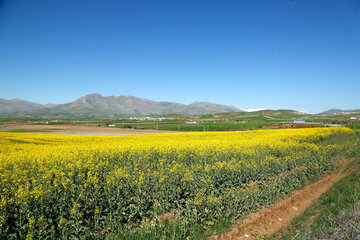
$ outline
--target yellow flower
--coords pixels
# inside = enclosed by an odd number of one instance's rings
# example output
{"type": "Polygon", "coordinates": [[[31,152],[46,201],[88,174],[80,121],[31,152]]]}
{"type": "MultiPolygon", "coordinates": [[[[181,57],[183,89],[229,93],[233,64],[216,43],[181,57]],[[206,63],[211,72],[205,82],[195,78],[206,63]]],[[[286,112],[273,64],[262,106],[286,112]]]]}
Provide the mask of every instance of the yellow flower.
{"type": "Polygon", "coordinates": [[[156,208],[159,206],[159,202],[156,198],[153,204],[153,207],[156,208]]]}
{"type": "Polygon", "coordinates": [[[43,216],[40,216],[37,220],[38,223],[41,224],[43,222],[44,218],[43,216]]]}
{"type": "Polygon", "coordinates": [[[34,229],[35,227],[36,220],[34,218],[30,218],[29,221],[29,227],[30,229],[34,229]]]}
{"type": "Polygon", "coordinates": [[[2,227],[4,222],[4,219],[1,215],[0,217],[0,227],[2,227]]]}
{"type": "Polygon", "coordinates": [[[192,174],[189,169],[186,169],[186,171],[184,175],[184,180],[187,181],[193,181],[194,180],[192,174]]]}
{"type": "Polygon", "coordinates": [[[65,218],[61,218],[59,221],[59,225],[63,227],[67,224],[67,220],[65,218]]]}
{"type": "Polygon", "coordinates": [[[76,208],[72,208],[70,213],[72,214],[70,215],[75,215],[76,213],[76,208]]]}
{"type": "Polygon", "coordinates": [[[0,209],[3,208],[5,208],[7,205],[7,201],[5,196],[1,196],[0,205],[0,209]]]}
{"type": "Polygon", "coordinates": [[[95,210],[95,214],[99,214],[100,213],[100,209],[99,206],[96,206],[95,210]]]}

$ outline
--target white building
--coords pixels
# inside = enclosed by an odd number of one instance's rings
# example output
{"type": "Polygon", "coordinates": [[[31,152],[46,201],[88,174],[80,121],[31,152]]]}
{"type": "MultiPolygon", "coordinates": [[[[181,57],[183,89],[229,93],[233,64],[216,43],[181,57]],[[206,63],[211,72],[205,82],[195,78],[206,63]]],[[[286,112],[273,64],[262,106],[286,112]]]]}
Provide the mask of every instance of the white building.
{"type": "Polygon", "coordinates": [[[293,120],[293,123],[296,124],[303,124],[307,121],[303,120],[293,120]]]}

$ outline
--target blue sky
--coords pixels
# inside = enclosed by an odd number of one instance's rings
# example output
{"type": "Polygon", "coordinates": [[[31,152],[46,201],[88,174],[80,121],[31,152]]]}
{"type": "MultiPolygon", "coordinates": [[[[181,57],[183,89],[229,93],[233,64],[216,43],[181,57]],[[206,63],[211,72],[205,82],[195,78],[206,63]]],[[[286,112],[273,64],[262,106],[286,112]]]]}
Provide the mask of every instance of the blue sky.
{"type": "Polygon", "coordinates": [[[347,109],[360,108],[360,0],[217,0],[112,0],[0,0],[0,98],[18,98],[41,103],[66,103],[86,94],[97,92],[105,96],[114,95],[132,95],[159,101],[174,101],[188,104],[194,101],[208,101],[236,106],[241,109],[257,108],[294,109],[316,113],[333,107],[347,109]]]}

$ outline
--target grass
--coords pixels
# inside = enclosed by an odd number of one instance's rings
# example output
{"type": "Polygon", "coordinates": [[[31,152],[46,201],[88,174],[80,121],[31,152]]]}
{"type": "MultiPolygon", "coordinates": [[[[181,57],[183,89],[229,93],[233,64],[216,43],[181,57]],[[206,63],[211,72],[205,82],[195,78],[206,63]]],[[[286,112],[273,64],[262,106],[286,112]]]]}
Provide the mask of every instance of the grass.
{"type": "Polygon", "coordinates": [[[353,124],[349,125],[346,125],[346,127],[347,127],[354,130],[359,130],[360,128],[360,124],[356,124],[352,125],[353,124]]]}
{"type": "Polygon", "coordinates": [[[345,177],[333,185],[327,192],[322,195],[318,201],[310,207],[301,215],[293,220],[289,225],[273,235],[269,239],[355,239],[355,237],[360,236],[360,165],[360,145],[357,143],[352,152],[347,156],[354,159],[352,162],[344,171],[355,169],[351,174],[345,177]]]}
{"type": "Polygon", "coordinates": [[[120,239],[125,240],[139,240],[158,239],[162,239],[166,240],[170,239],[175,240],[194,239],[203,240],[207,239],[215,232],[221,233],[230,228],[231,223],[228,219],[224,218],[220,218],[211,229],[206,229],[204,224],[194,224],[192,225],[179,222],[173,220],[164,222],[166,224],[159,224],[147,227],[146,227],[141,231],[126,231],[124,228],[124,231],[120,231],[120,233],[107,236],[107,239],[116,240],[120,239]]]}

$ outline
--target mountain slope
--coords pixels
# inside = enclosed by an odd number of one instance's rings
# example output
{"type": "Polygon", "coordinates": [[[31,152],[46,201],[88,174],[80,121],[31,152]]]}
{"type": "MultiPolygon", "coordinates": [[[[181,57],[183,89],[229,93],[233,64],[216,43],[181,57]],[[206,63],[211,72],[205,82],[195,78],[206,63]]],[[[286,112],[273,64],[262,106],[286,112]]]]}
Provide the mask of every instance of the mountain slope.
{"type": "Polygon", "coordinates": [[[187,113],[193,115],[202,114],[213,113],[232,112],[239,112],[241,111],[237,108],[233,106],[229,106],[217,104],[216,103],[204,102],[195,102],[189,105],[188,106],[187,113]]]}
{"type": "Polygon", "coordinates": [[[8,100],[0,98],[0,113],[9,113],[20,112],[36,110],[45,108],[46,106],[37,103],[25,101],[20,99],[14,99],[8,100]]]}

